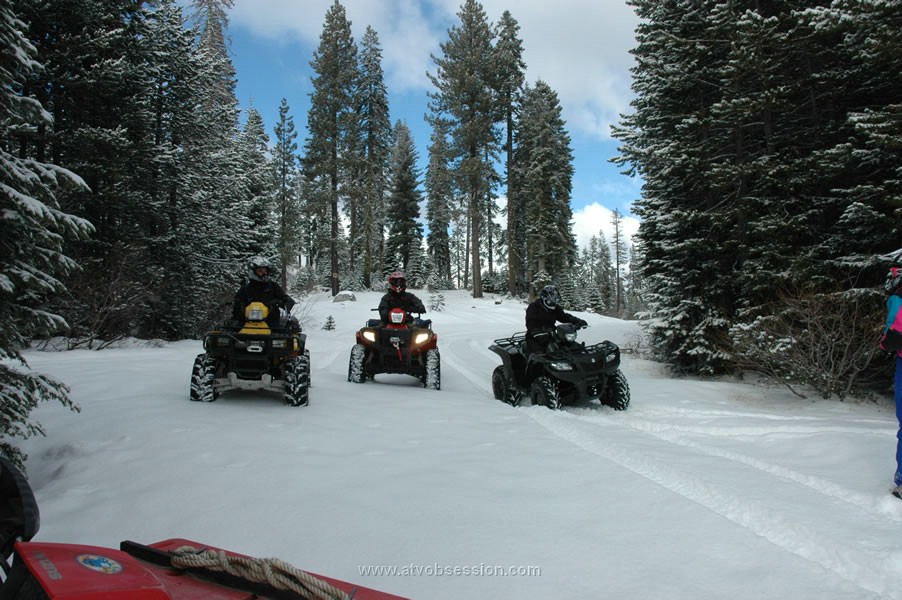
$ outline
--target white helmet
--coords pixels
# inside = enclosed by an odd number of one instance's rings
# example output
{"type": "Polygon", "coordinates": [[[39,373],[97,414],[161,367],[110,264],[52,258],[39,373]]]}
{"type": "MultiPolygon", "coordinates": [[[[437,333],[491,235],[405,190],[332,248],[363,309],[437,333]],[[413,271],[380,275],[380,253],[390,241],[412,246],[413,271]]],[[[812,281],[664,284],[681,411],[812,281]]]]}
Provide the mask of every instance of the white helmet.
{"type": "Polygon", "coordinates": [[[260,281],[266,281],[268,280],[272,270],[272,264],[267,258],[260,256],[253,256],[248,263],[248,275],[251,280],[260,281]],[[266,270],[262,275],[257,272],[261,268],[266,270]]]}

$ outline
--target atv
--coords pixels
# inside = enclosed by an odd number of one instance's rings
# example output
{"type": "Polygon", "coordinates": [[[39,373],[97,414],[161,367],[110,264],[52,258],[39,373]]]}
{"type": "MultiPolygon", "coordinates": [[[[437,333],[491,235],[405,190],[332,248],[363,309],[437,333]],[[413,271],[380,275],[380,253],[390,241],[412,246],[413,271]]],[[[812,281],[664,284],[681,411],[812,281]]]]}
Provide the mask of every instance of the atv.
{"type": "Polygon", "coordinates": [[[298,569],[276,559],[256,559],[180,538],[168,539],[148,545],[123,540],[118,549],[67,543],[33,542],[40,523],[39,509],[32,489],[24,475],[4,457],[0,456],[0,594],[2,600],[47,600],[51,599],[110,600],[246,600],[267,598],[273,600],[347,599],[352,597],[356,600],[405,600],[397,596],[298,569]]]}
{"type": "Polygon", "coordinates": [[[397,373],[411,375],[420,379],[424,387],[436,390],[440,390],[440,357],[437,345],[437,336],[431,329],[431,320],[423,320],[399,308],[394,308],[389,311],[389,320],[384,325],[380,319],[369,319],[366,325],[356,333],[356,343],[351,349],[348,374],[348,381],[361,384],[368,378],[373,380],[376,374],[385,373],[397,373]]]}
{"type": "Polygon", "coordinates": [[[526,333],[516,333],[510,337],[497,339],[488,348],[501,357],[503,364],[496,367],[492,375],[493,397],[517,407],[525,396],[534,404],[543,405],[555,411],[565,405],[585,405],[596,399],[602,404],[618,410],[626,410],[630,402],[630,392],[627,380],[620,369],[620,351],[617,345],[609,341],[587,346],[584,342],[576,342],[578,327],[570,323],[561,323],[555,327],[551,341],[544,353],[528,353],[526,349],[526,333]]]}
{"type": "Polygon", "coordinates": [[[310,361],[309,350],[305,349],[306,337],[294,317],[280,317],[277,326],[271,326],[267,319],[269,311],[263,302],[251,302],[245,309],[245,322],[231,322],[206,334],[203,341],[204,352],[195,358],[191,378],[189,398],[193,401],[213,402],[223,392],[231,390],[262,390],[282,393],[285,403],[291,406],[305,406],[309,403],[310,361]]]}

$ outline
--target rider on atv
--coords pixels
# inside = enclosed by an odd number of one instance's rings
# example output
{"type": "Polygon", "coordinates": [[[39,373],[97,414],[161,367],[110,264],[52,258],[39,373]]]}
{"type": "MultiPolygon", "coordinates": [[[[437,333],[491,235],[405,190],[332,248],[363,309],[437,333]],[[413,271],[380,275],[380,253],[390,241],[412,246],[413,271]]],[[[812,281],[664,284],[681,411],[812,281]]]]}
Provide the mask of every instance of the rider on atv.
{"type": "Polygon", "coordinates": [[[296,303],[293,298],[286,294],[279,285],[269,278],[272,270],[270,261],[264,257],[256,256],[250,259],[248,265],[248,278],[241,286],[234,296],[232,315],[234,321],[242,323],[245,319],[245,307],[252,302],[262,302],[268,307],[267,323],[272,327],[278,327],[280,316],[278,306],[283,306],[289,316],[291,309],[296,303]]]}
{"type": "Polygon", "coordinates": [[[400,308],[405,311],[409,316],[412,313],[425,313],[426,310],[421,300],[415,295],[406,291],[406,274],[400,271],[395,271],[390,274],[388,280],[389,291],[382,297],[379,305],[378,310],[383,325],[389,323],[389,312],[394,308],[400,308]]]}
{"type": "Polygon", "coordinates": [[[552,338],[556,321],[571,323],[579,327],[588,326],[586,321],[563,311],[560,305],[562,301],[561,295],[554,285],[546,285],[540,293],[538,298],[528,305],[525,318],[527,331],[525,339],[528,353],[544,352],[552,338]]]}

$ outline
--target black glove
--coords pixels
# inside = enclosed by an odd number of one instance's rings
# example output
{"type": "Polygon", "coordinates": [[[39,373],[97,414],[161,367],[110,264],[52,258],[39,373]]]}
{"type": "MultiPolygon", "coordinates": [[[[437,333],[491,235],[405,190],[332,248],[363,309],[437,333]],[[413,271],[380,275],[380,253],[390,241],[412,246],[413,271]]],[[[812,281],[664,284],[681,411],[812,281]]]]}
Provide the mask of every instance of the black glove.
{"type": "Polygon", "coordinates": [[[576,323],[577,326],[581,328],[587,327],[588,325],[587,321],[577,318],[576,323]]]}

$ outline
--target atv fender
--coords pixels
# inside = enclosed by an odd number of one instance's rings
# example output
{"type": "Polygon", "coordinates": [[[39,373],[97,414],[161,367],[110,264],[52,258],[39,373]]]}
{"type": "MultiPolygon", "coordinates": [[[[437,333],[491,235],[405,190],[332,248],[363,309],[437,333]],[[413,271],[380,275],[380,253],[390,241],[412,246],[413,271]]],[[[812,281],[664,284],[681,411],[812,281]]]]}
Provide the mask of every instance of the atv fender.
{"type": "Polygon", "coordinates": [[[519,350],[516,346],[502,346],[497,344],[493,344],[488,348],[500,356],[505,371],[513,387],[522,390],[528,387],[525,364],[526,360],[519,350]]]}

